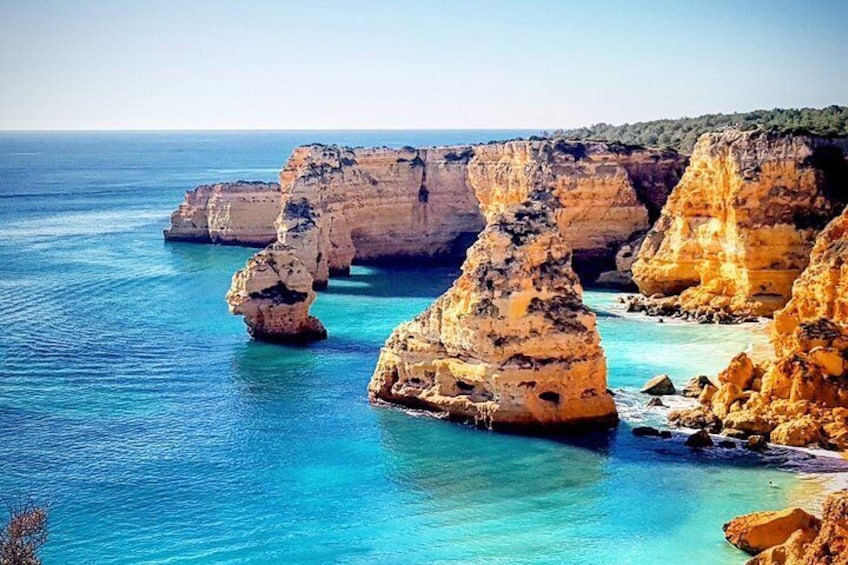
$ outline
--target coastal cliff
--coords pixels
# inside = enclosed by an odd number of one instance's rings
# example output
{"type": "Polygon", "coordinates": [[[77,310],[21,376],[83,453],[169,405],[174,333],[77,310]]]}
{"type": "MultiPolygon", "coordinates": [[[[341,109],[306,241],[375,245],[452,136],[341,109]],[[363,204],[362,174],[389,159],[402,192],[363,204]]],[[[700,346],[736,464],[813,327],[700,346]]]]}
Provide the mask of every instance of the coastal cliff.
{"type": "MultiPolygon", "coordinates": [[[[314,289],[324,288],[332,275],[345,275],[353,263],[413,261],[417,263],[460,258],[485,224],[508,208],[527,199],[536,190],[546,190],[558,204],[554,214],[555,228],[573,250],[575,271],[591,282],[603,271],[616,270],[616,253],[647,229],[685,166],[686,158],[670,152],[599,143],[573,143],[558,139],[508,141],[483,145],[430,148],[348,148],[315,144],[296,148],[280,174],[281,203],[276,221],[276,244],[288,250],[311,276],[314,289]]],[[[174,217],[190,216],[187,209],[174,217]]]]}
{"type": "Polygon", "coordinates": [[[276,241],[276,231],[274,223],[279,213],[281,202],[280,184],[275,183],[240,181],[200,186],[186,193],[185,200],[171,216],[171,226],[163,232],[166,240],[250,246],[264,246],[276,241]]]}
{"type": "Polygon", "coordinates": [[[530,193],[530,199],[520,204],[505,204],[500,212],[490,214],[488,225],[470,249],[461,274],[450,289],[415,319],[398,327],[383,348],[368,390],[372,400],[435,411],[453,419],[491,428],[515,428],[525,430],[547,430],[576,425],[608,426],[618,421],[614,403],[606,388],[606,364],[593,314],[583,305],[581,285],[571,267],[572,253],[565,236],[557,228],[556,212],[563,207],[549,191],[530,193]]]}
{"type": "Polygon", "coordinates": [[[789,301],[793,282],[807,265],[815,237],[828,221],[840,212],[848,196],[848,164],[845,159],[848,140],[826,138],[803,134],[780,134],[761,131],[728,130],[703,135],[695,146],[688,168],[669,198],[659,219],[647,235],[632,269],[635,282],[644,295],[663,297],[666,314],[678,311],[684,315],[707,319],[714,314],[730,317],[769,315],[789,301]]]}
{"type": "Polygon", "coordinates": [[[773,342],[778,353],[785,355],[790,353],[795,348],[791,337],[796,328],[802,323],[824,318],[843,327],[848,327],[848,209],[829,223],[816,239],[807,268],[795,282],[792,291],[792,298],[783,309],[775,313],[773,328],[773,342]]]}
{"type": "MultiPolygon", "coordinates": [[[[718,375],[716,386],[709,386],[701,396],[703,407],[694,410],[709,422],[729,435],[761,435],[776,443],[795,446],[813,445],[836,450],[848,450],[848,322],[843,294],[848,273],[845,264],[848,254],[848,209],[823,230],[816,240],[809,264],[792,288],[792,297],[786,307],[775,314],[772,336],[776,359],[756,364],[744,353],[737,356],[726,370],[718,375]]],[[[692,411],[670,413],[670,421],[685,424],[697,419],[692,411]]]]}

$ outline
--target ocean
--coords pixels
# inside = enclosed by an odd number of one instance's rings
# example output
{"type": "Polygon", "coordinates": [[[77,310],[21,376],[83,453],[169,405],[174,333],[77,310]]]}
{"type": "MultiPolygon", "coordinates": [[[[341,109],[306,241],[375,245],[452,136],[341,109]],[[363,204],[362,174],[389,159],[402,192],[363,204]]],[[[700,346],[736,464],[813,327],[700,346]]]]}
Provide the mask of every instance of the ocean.
{"type": "Polygon", "coordinates": [[[368,405],[366,387],[382,344],[396,325],[423,310],[456,276],[457,268],[353,268],[351,278],[334,279],[313,306],[331,337],[304,348],[252,342],[239,318],[229,315],[223,298],[233,274],[255,250],[162,241],[170,213],[194,185],[225,180],[272,180],[295,145],[311,142],[400,146],[485,141],[535,133],[492,131],[296,132],[1,133],[0,142],[0,497],[29,497],[48,508],[50,535],[42,553],[46,564],[367,563],[742,563],[746,556],[725,543],[720,525],[738,513],[784,507],[799,500],[807,489],[791,457],[763,457],[740,450],[689,451],[681,441],[633,437],[633,425],[663,423],[663,409],[646,409],[638,388],[651,376],[667,372],[679,386],[694,375],[719,371],[734,354],[765,339],[751,327],[679,324],[621,315],[612,292],[586,291],[586,302],[597,311],[613,389],[624,420],[615,432],[556,438],[534,438],[476,430],[412,413],[368,405]]]}

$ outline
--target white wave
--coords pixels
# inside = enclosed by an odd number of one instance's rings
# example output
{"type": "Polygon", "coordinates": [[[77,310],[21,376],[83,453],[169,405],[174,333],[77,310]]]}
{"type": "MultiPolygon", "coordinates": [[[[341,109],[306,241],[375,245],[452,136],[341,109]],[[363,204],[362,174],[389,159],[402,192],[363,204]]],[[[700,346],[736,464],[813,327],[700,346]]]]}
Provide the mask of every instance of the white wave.
{"type": "Polygon", "coordinates": [[[135,209],[125,210],[114,209],[88,212],[82,212],[63,214],[56,214],[39,218],[29,218],[25,220],[9,222],[0,228],[0,238],[47,238],[72,237],[127,232],[154,221],[167,219],[167,212],[157,209],[135,209]]]}

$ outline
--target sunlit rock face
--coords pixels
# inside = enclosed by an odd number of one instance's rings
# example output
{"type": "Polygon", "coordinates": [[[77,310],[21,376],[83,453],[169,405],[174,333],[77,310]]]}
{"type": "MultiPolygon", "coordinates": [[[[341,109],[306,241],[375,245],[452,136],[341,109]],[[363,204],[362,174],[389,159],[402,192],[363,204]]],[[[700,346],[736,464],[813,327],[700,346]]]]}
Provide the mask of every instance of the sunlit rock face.
{"type": "Polygon", "coordinates": [[[253,337],[266,341],[302,343],[327,338],[327,332],[319,320],[309,314],[309,308],[315,297],[311,275],[291,250],[283,244],[276,243],[269,246],[249,259],[245,267],[234,275],[231,287],[226,297],[231,313],[243,316],[249,332],[253,337]]]}
{"type": "Polygon", "coordinates": [[[757,554],[745,565],[848,565],[848,489],[829,494],[822,507],[822,516],[820,520],[797,508],[793,508],[778,512],[759,512],[735,518],[723,526],[729,542],[743,550],[757,554]]]}
{"type": "Polygon", "coordinates": [[[606,364],[593,315],[582,303],[582,288],[571,266],[572,251],[557,226],[556,213],[562,207],[549,191],[532,193],[524,203],[505,204],[502,210],[489,216],[489,223],[469,252],[460,276],[450,289],[414,320],[398,327],[386,343],[368,389],[372,400],[425,409],[480,426],[545,431],[576,425],[608,426],[618,421],[615,406],[606,388],[606,364]]]}
{"type": "MultiPolygon", "coordinates": [[[[576,269],[589,281],[602,271],[614,268],[617,249],[639,232],[647,229],[681,174],[687,159],[675,153],[602,143],[579,143],[562,140],[525,140],[482,145],[429,148],[350,148],[316,145],[297,147],[280,173],[280,196],[274,223],[278,242],[287,243],[313,276],[317,288],[325,285],[331,273],[344,274],[353,262],[425,261],[444,259],[459,260],[485,224],[485,216],[498,213],[505,206],[522,201],[536,188],[551,189],[564,206],[557,214],[557,223],[575,250],[576,269]]],[[[210,240],[209,231],[219,234],[229,230],[228,242],[238,242],[239,226],[226,226],[225,215],[216,220],[218,228],[207,229],[211,216],[206,211],[208,198],[206,188],[190,195],[189,202],[176,213],[166,237],[175,238],[184,233],[184,239],[210,240]]],[[[272,206],[263,206],[255,227],[262,237],[250,237],[245,244],[268,243],[268,220],[272,206]]]]}
{"type": "Polygon", "coordinates": [[[800,134],[778,134],[756,131],[727,130],[703,135],[696,145],[688,168],[669,198],[660,218],[647,235],[632,269],[635,281],[644,295],[679,295],[676,303],[685,312],[708,315],[717,311],[738,316],[769,315],[789,301],[792,284],[807,264],[815,237],[831,218],[840,213],[848,196],[848,165],[844,159],[848,141],[800,134]]]}
{"type": "Polygon", "coordinates": [[[792,291],[792,298],[783,309],[775,313],[773,329],[773,340],[776,350],[781,354],[790,354],[797,346],[792,337],[796,327],[802,323],[824,318],[842,326],[848,326],[848,209],[830,223],[817,237],[810,258],[809,265],[795,282],[792,291]]]}
{"type": "Polygon", "coordinates": [[[165,240],[202,242],[250,246],[264,246],[276,241],[276,231],[274,223],[279,213],[281,202],[280,184],[275,183],[237,181],[237,182],[201,186],[186,193],[185,200],[171,216],[171,226],[164,231],[165,240]]]}
{"type": "MultiPolygon", "coordinates": [[[[716,378],[717,389],[713,395],[702,398],[702,409],[712,413],[726,433],[763,435],[775,443],[794,446],[817,446],[838,450],[848,450],[848,310],[844,305],[845,261],[848,256],[848,211],[831,221],[816,240],[809,264],[793,286],[791,299],[784,309],[776,312],[771,336],[775,351],[774,360],[755,363],[743,352],[716,378]]],[[[672,413],[670,418],[681,423],[691,420],[691,414],[672,413]]]]}

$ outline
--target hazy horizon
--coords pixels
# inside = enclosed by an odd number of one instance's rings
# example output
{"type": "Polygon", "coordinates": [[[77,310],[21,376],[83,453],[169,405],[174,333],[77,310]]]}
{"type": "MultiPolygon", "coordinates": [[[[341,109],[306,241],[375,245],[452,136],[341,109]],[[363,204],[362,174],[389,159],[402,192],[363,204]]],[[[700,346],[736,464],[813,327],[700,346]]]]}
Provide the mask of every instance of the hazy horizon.
{"type": "Polygon", "coordinates": [[[848,3],[835,0],[761,0],[708,2],[653,0],[637,3],[615,0],[599,3],[546,0],[520,2],[486,0],[410,2],[377,0],[364,5],[328,0],[305,3],[252,0],[239,3],[193,0],[120,3],[106,1],[0,0],[0,68],[5,84],[0,91],[0,131],[189,131],[548,130],[586,126],[600,122],[617,124],[718,113],[848,104],[848,28],[848,3]]]}

